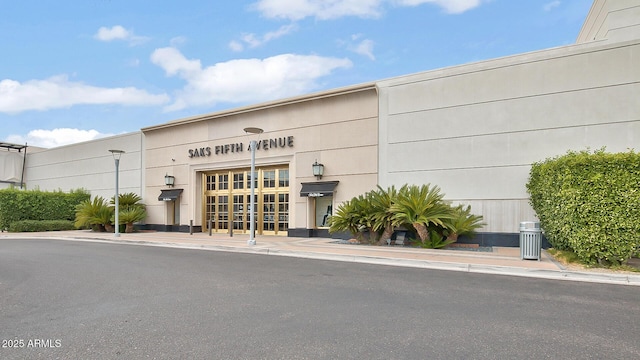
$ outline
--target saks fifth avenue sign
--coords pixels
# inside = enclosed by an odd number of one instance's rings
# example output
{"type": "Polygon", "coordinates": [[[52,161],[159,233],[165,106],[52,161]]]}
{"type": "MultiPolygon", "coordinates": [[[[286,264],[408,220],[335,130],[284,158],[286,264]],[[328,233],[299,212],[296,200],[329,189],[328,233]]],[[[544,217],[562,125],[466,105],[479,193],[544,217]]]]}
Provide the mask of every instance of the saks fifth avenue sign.
{"type": "MultiPolygon", "coordinates": [[[[203,147],[191,149],[188,150],[188,158],[206,157],[214,155],[224,155],[230,153],[239,153],[243,152],[245,148],[243,143],[234,143],[230,144],[218,145],[211,147],[203,147]]],[[[286,136],[277,138],[260,140],[256,142],[256,150],[267,150],[279,148],[293,147],[294,143],[294,136],[286,136]]],[[[250,145],[247,145],[245,149],[250,150],[250,145]]]]}

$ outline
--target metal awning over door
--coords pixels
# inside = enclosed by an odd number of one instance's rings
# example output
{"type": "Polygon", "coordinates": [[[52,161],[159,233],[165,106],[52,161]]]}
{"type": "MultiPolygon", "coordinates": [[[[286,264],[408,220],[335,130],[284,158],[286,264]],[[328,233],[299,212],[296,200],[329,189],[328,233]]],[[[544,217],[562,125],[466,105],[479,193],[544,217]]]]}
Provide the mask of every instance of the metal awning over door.
{"type": "Polygon", "coordinates": [[[173,201],[177,199],[183,191],[183,189],[168,189],[166,190],[161,190],[161,193],[158,199],[160,201],[173,201]]]}
{"type": "Polygon", "coordinates": [[[323,182],[302,183],[302,188],[299,196],[306,197],[313,197],[332,196],[339,181],[327,181],[323,182]]]}

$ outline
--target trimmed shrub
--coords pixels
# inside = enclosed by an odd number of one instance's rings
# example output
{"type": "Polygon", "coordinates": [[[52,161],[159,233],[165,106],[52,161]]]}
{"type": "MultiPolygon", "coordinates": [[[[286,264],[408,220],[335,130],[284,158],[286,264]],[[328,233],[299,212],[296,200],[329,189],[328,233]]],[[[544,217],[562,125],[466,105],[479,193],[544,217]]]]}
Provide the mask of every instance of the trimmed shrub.
{"type": "Polygon", "coordinates": [[[75,206],[84,200],[91,198],[89,193],[83,189],[73,190],[69,193],[65,193],[61,191],[52,192],[48,192],[36,190],[20,190],[13,188],[0,190],[0,229],[4,230],[8,230],[10,225],[14,222],[24,220],[68,220],[73,221],[75,218],[75,206]]]}
{"type": "Polygon", "coordinates": [[[54,231],[74,230],[75,229],[73,221],[67,220],[19,220],[11,223],[8,230],[11,232],[31,232],[54,231]]]}
{"type": "Polygon", "coordinates": [[[530,195],[530,202],[539,217],[541,225],[550,244],[557,249],[574,251],[582,262],[609,265],[625,263],[640,246],[640,154],[633,152],[610,154],[601,149],[592,153],[588,151],[574,152],[533,164],[527,188],[530,195]]]}

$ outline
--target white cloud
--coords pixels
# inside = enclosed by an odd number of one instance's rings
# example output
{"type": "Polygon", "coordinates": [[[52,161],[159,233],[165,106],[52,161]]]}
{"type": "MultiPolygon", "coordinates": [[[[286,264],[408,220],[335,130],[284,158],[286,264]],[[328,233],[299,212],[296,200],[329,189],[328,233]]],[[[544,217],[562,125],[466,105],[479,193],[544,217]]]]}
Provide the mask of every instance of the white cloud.
{"type": "Polygon", "coordinates": [[[136,58],[134,59],[132,59],[127,62],[127,66],[132,67],[138,67],[140,64],[140,60],[136,58]]]}
{"type": "Polygon", "coordinates": [[[30,131],[26,136],[18,135],[11,135],[5,140],[8,142],[18,144],[27,144],[30,146],[49,148],[61,146],[75,143],[88,141],[100,138],[115,135],[113,134],[103,134],[95,130],[84,130],[68,128],[57,128],[52,130],[47,130],[39,129],[30,131]]]}
{"type": "Polygon", "coordinates": [[[353,51],[358,54],[365,56],[372,60],[375,60],[375,57],[373,53],[374,43],[373,41],[369,39],[365,39],[356,45],[352,50],[353,51]]]}
{"type": "Polygon", "coordinates": [[[106,27],[101,27],[98,31],[94,36],[95,39],[102,41],[109,42],[115,40],[121,40],[129,42],[129,44],[133,46],[138,45],[145,42],[149,40],[149,37],[138,36],[134,35],[133,31],[128,30],[118,24],[110,28],[106,27]]]}
{"type": "Polygon", "coordinates": [[[171,46],[176,47],[183,44],[187,43],[188,39],[186,37],[182,36],[177,36],[173,38],[170,41],[171,46]]]}
{"type": "Polygon", "coordinates": [[[298,26],[295,24],[288,24],[290,25],[285,25],[280,27],[278,30],[266,33],[262,38],[263,42],[267,42],[280,37],[288,34],[298,29],[298,26]]]}
{"type": "Polygon", "coordinates": [[[151,57],[151,61],[164,69],[168,76],[176,75],[185,80],[187,84],[176,96],[174,103],[164,109],[168,111],[178,110],[191,106],[213,105],[217,102],[237,103],[263,101],[297,95],[310,91],[317,88],[316,80],[329,74],[336,69],[352,67],[352,63],[349,59],[345,59],[306,55],[285,54],[263,59],[239,59],[217,64],[203,68],[199,60],[189,60],[177,49],[168,47],[155,50],[151,57]]]}
{"type": "Polygon", "coordinates": [[[241,43],[235,40],[234,40],[229,43],[229,47],[232,51],[237,52],[239,52],[244,50],[244,45],[241,43]]]}
{"type": "Polygon", "coordinates": [[[252,6],[266,17],[271,18],[284,18],[292,20],[299,20],[308,17],[315,17],[324,20],[338,18],[345,16],[372,17],[380,17],[382,0],[260,0],[252,6]]]}
{"type": "Polygon", "coordinates": [[[111,28],[101,27],[98,31],[93,37],[101,41],[125,40],[130,36],[129,30],[128,32],[123,26],[116,25],[111,28]]]}
{"type": "Polygon", "coordinates": [[[376,60],[373,51],[375,44],[374,40],[367,39],[363,39],[363,34],[352,34],[349,40],[338,39],[336,42],[339,47],[345,48],[350,51],[360,55],[365,56],[372,60],[376,60]]]}
{"type": "Polygon", "coordinates": [[[562,1],[556,0],[545,4],[543,7],[544,11],[548,12],[555,8],[560,6],[562,1]]]}
{"type": "Polygon", "coordinates": [[[171,76],[181,73],[181,77],[186,78],[190,78],[196,76],[202,72],[202,68],[200,60],[187,60],[179,50],[171,47],[164,48],[156,49],[151,56],[151,60],[154,64],[158,65],[164,69],[167,75],[171,76]]]}
{"type": "Polygon", "coordinates": [[[250,47],[253,48],[259,46],[262,42],[262,41],[256,38],[255,34],[251,33],[250,34],[246,34],[242,36],[241,40],[245,43],[250,47]]]}
{"type": "Polygon", "coordinates": [[[253,33],[245,34],[240,38],[242,42],[234,40],[229,43],[229,47],[234,51],[238,52],[243,51],[245,47],[244,44],[245,44],[250,48],[254,48],[262,45],[272,40],[279,38],[292,32],[296,30],[299,27],[295,24],[288,24],[290,25],[285,25],[274,31],[268,32],[261,36],[257,36],[253,33]]]}
{"type": "Polygon", "coordinates": [[[448,13],[455,14],[459,14],[480,6],[483,0],[392,0],[396,5],[403,6],[416,6],[424,4],[433,4],[438,6],[444,9],[448,13]]]}
{"type": "Polygon", "coordinates": [[[462,13],[478,6],[485,0],[260,0],[253,4],[253,9],[258,11],[264,16],[268,18],[283,18],[293,20],[299,20],[308,17],[314,17],[322,20],[333,19],[348,16],[353,16],[365,18],[373,18],[378,17],[382,14],[385,4],[396,6],[416,6],[429,3],[443,8],[447,13],[456,14],[462,13]]]}
{"type": "Polygon", "coordinates": [[[44,80],[30,80],[23,83],[9,79],[0,80],[0,113],[17,113],[30,110],[45,110],[70,107],[75,105],[88,104],[95,105],[110,104],[143,106],[164,104],[170,100],[168,95],[164,94],[155,95],[142,90],[131,87],[117,88],[104,88],[87,85],[80,82],[70,82],[65,74],[44,80]]]}

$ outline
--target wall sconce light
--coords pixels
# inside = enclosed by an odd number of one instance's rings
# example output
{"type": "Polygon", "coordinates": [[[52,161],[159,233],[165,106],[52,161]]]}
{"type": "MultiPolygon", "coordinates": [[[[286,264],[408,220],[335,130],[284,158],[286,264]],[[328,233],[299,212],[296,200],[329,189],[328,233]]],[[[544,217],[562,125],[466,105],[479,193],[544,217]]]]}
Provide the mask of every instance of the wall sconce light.
{"type": "Polygon", "coordinates": [[[324,171],[324,165],[320,163],[317,163],[317,159],[312,166],[313,171],[313,175],[316,176],[317,179],[321,179],[323,175],[324,171]]]}
{"type": "Polygon", "coordinates": [[[170,186],[168,187],[172,187],[174,186],[175,178],[176,177],[166,174],[164,178],[165,180],[165,185],[170,186]]]}

